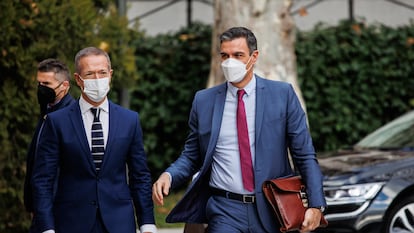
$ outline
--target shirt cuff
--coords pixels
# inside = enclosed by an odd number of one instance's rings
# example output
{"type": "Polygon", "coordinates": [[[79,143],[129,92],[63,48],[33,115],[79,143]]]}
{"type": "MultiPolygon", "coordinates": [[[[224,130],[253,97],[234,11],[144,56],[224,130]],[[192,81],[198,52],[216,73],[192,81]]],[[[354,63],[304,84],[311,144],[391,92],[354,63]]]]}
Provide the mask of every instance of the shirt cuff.
{"type": "Polygon", "coordinates": [[[47,230],[42,233],[54,233],[56,232],[52,229],[48,230],[47,230]]]}
{"type": "Polygon", "coordinates": [[[146,232],[157,233],[157,229],[155,225],[156,224],[144,224],[140,227],[140,231],[141,233],[146,232]]]}
{"type": "Polygon", "coordinates": [[[172,175],[168,172],[163,172],[169,176],[170,184],[172,184],[172,175]]]}

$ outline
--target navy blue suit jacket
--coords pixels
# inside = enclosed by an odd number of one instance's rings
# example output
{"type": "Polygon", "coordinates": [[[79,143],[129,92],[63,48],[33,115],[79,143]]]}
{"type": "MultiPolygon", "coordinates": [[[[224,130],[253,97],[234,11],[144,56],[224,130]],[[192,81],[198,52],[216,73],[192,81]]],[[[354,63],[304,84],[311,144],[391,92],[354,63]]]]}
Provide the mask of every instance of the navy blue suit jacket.
{"type": "MultiPolygon", "coordinates": [[[[322,184],[322,175],[316,159],[316,155],[307,125],[306,116],[291,85],[287,83],[268,80],[256,76],[257,83],[256,88],[255,142],[256,154],[254,171],[258,213],[264,227],[270,232],[279,232],[279,227],[261,190],[262,184],[265,180],[294,174],[289,162],[288,153],[289,148],[295,164],[306,184],[310,207],[326,206],[322,184]]],[[[186,141],[184,149],[181,155],[166,171],[172,175],[172,188],[179,186],[190,179],[195,172],[201,171],[190,185],[182,200],[176,205],[167,218],[167,222],[178,222],[207,223],[205,212],[206,203],[210,195],[209,187],[212,159],[220,130],[226,95],[227,85],[225,83],[215,87],[203,90],[196,93],[190,113],[189,121],[190,133],[186,141]]]]}
{"type": "MultiPolygon", "coordinates": [[[[38,122],[30,145],[28,150],[26,162],[26,173],[24,187],[24,204],[28,212],[33,212],[33,203],[32,186],[31,181],[35,155],[36,147],[40,128],[44,121],[44,116],[41,116],[38,122]]],[[[47,110],[48,113],[53,112],[68,106],[76,101],[70,94],[66,94],[60,101],[60,102],[48,109],[47,110]]]]}
{"type": "Polygon", "coordinates": [[[109,101],[109,133],[102,165],[100,172],[96,173],[82,119],[79,104],[76,103],[65,109],[49,114],[41,134],[32,180],[34,188],[35,224],[40,232],[49,229],[55,229],[58,233],[89,232],[96,220],[97,210],[101,213],[104,225],[110,233],[136,233],[134,210],[139,225],[146,224],[155,224],[153,212],[153,204],[151,196],[151,178],[143,146],[142,132],[138,113],[131,111],[109,101]],[[57,188],[55,197],[53,197],[53,184],[57,178],[57,188]]]}

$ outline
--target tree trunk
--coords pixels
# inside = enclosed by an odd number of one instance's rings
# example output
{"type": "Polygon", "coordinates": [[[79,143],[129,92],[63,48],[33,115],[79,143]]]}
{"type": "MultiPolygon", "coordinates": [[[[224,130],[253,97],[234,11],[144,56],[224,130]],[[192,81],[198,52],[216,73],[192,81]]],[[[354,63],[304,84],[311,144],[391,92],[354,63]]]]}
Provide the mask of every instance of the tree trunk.
{"type": "Polygon", "coordinates": [[[295,47],[294,48],[295,37],[295,25],[289,11],[293,0],[214,0],[214,11],[215,15],[214,24],[212,35],[212,54],[211,67],[207,87],[211,87],[224,82],[224,77],[221,70],[220,63],[219,48],[220,44],[219,39],[219,35],[230,27],[239,26],[243,26],[249,28],[255,35],[257,39],[259,53],[259,57],[254,70],[256,74],[268,79],[284,81],[292,84],[301,102],[303,109],[306,110],[304,101],[297,81],[295,47]]]}

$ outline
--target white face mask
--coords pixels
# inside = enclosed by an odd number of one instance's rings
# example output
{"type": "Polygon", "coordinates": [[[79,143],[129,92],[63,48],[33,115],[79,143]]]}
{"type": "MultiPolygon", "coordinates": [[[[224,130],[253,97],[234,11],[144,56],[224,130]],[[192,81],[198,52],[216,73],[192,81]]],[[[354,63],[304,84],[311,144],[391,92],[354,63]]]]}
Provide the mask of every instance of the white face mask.
{"type": "Polygon", "coordinates": [[[109,85],[109,81],[110,81],[109,77],[94,79],[83,79],[80,77],[84,84],[83,92],[88,96],[88,98],[95,102],[99,102],[103,100],[106,96],[110,89],[109,85]]]}
{"type": "MultiPolygon", "coordinates": [[[[250,62],[251,56],[246,64],[245,64],[239,60],[233,58],[229,58],[223,61],[221,64],[222,69],[225,77],[227,81],[235,83],[242,81],[248,71],[246,68],[247,65],[250,62]]],[[[252,66],[248,69],[251,70],[250,69],[252,66]]]]}

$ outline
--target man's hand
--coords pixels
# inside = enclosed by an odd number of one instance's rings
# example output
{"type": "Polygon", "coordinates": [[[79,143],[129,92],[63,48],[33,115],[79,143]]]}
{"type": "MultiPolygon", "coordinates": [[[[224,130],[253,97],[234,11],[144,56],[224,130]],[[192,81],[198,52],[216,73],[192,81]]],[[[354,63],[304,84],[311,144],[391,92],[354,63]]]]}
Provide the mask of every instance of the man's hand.
{"type": "Polygon", "coordinates": [[[168,174],[164,172],[164,173],[161,174],[157,181],[153,184],[153,188],[152,197],[154,202],[158,205],[162,205],[164,204],[163,200],[164,194],[166,197],[169,193],[169,190],[171,186],[171,182],[169,174],[168,174]]]}
{"type": "Polygon", "coordinates": [[[322,214],[320,210],[316,208],[308,208],[305,213],[304,222],[303,220],[302,226],[300,230],[301,233],[309,232],[314,230],[320,225],[320,221],[322,216],[322,214]]]}

